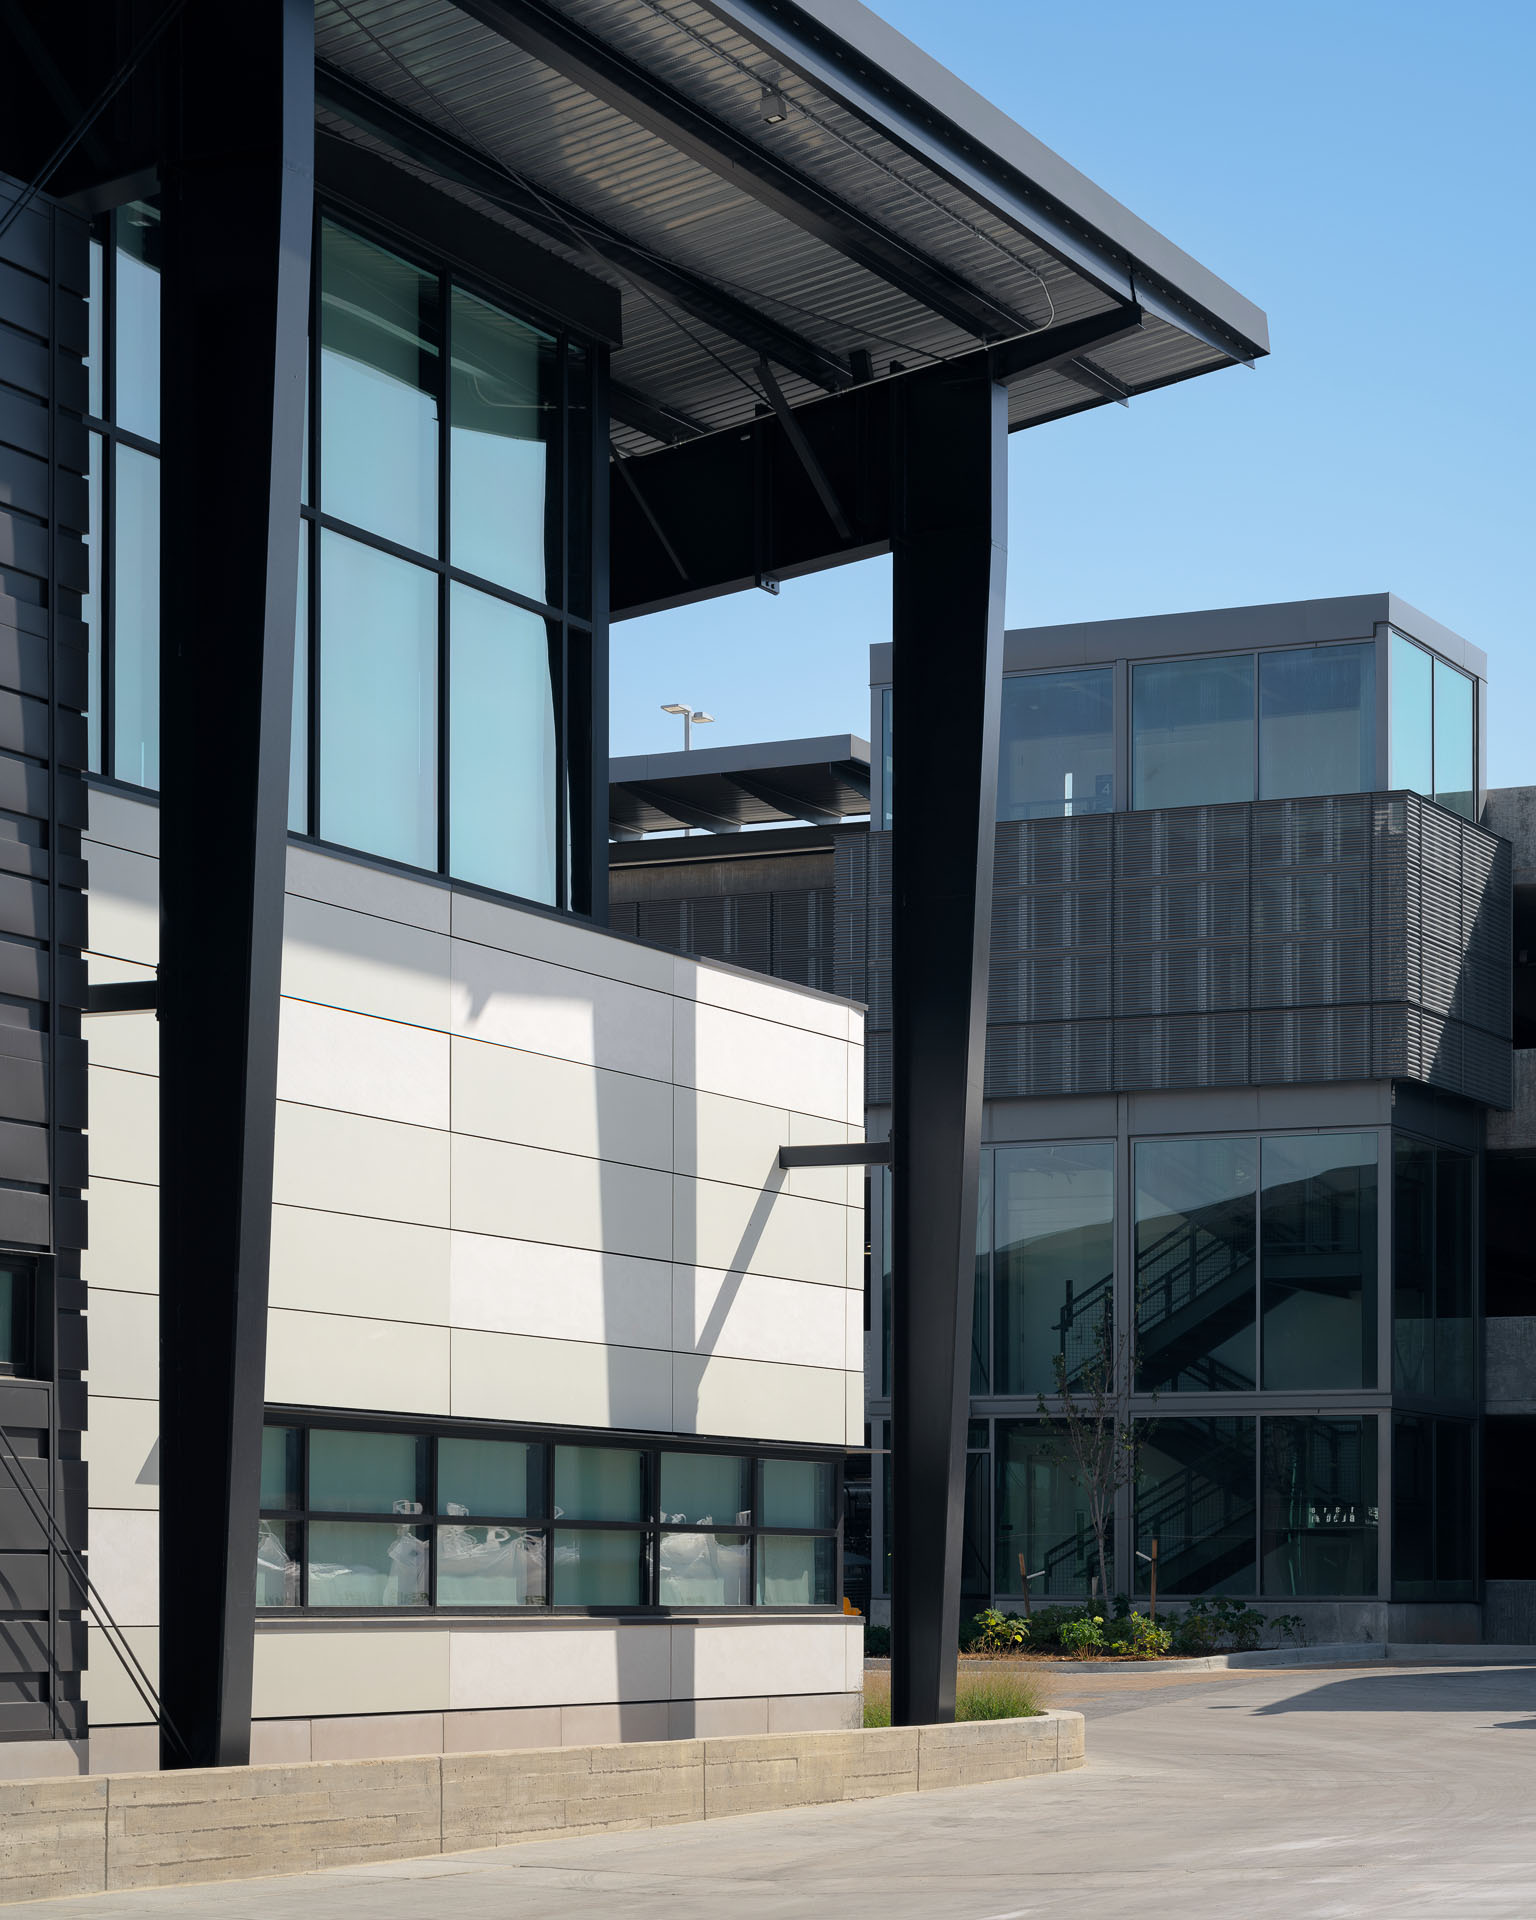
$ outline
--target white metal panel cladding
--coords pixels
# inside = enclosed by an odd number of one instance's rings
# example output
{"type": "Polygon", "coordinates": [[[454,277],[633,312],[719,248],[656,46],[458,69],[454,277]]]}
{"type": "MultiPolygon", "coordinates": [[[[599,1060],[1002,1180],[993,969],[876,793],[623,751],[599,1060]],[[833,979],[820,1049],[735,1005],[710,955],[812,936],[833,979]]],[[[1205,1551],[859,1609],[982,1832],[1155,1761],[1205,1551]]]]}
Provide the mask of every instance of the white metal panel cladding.
{"type": "MultiPolygon", "coordinates": [[[[1508,843],[1417,796],[1398,792],[1004,823],[997,830],[987,1064],[988,1097],[1381,1079],[1422,1082],[1498,1107],[1510,1102],[1512,884],[1508,843]]],[[[889,1101],[889,834],[837,847],[837,989],[869,1003],[868,1097],[874,1105],[889,1101]]]]}

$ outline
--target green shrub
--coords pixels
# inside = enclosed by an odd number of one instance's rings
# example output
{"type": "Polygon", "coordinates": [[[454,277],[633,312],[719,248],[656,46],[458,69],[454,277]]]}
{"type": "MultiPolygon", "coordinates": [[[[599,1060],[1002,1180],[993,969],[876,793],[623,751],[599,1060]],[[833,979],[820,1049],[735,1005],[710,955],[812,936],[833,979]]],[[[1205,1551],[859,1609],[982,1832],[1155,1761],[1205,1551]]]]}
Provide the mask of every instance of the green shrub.
{"type": "Polygon", "coordinates": [[[1102,1650],[1105,1644],[1102,1616],[1094,1615],[1063,1622],[1059,1630],[1058,1640],[1063,1650],[1078,1658],[1089,1658],[1102,1650]]]}
{"type": "Polygon", "coordinates": [[[889,1626],[866,1624],[864,1638],[864,1651],[866,1658],[889,1658],[891,1649],[891,1638],[889,1626]]]}
{"type": "Polygon", "coordinates": [[[1095,1617],[1090,1603],[1080,1602],[1075,1604],[1062,1604],[1035,1610],[1027,1622],[1032,1646],[1038,1649],[1061,1646],[1061,1629],[1069,1623],[1095,1617]]]}
{"type": "Polygon", "coordinates": [[[1309,1640],[1309,1630],[1303,1617],[1296,1615],[1282,1615],[1272,1617],[1267,1624],[1275,1630],[1280,1640],[1298,1647],[1305,1647],[1309,1640]]]}
{"type": "Polygon", "coordinates": [[[991,1608],[978,1613],[961,1634],[962,1650],[973,1654],[1014,1653],[1023,1651],[1030,1642],[1030,1625],[1015,1614],[1003,1614],[991,1608]]]}
{"type": "Polygon", "coordinates": [[[1181,1654],[1198,1656],[1225,1650],[1251,1650],[1258,1647],[1265,1625],[1264,1615],[1244,1603],[1224,1596],[1214,1596],[1191,1601],[1173,1630],[1173,1647],[1181,1654]]]}
{"type": "Polygon", "coordinates": [[[1155,1621],[1136,1612],[1131,1612],[1125,1623],[1129,1630],[1124,1643],[1135,1658],[1154,1659],[1169,1652],[1173,1638],[1172,1632],[1155,1621]]]}

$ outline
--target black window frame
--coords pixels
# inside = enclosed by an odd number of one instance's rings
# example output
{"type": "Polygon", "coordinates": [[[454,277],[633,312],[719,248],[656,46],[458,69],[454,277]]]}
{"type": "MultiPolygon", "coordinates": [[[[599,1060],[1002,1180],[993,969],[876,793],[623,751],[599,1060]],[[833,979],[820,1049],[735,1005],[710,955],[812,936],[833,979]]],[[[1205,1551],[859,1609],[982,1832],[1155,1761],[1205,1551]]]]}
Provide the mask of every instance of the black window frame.
{"type": "Polygon", "coordinates": [[[256,1606],[257,1618],[326,1620],[435,1619],[649,1618],[663,1620],[707,1615],[844,1618],[844,1448],[540,1425],[348,1414],[342,1411],[268,1406],[264,1429],[299,1429],[299,1505],[289,1509],[261,1507],[262,1526],[298,1528],[299,1599],[295,1605],[256,1606]],[[310,1521],[415,1526],[428,1534],[428,1601],[425,1605],[320,1607],[309,1604],[309,1559],[303,1530],[310,1521]],[[316,1429],[411,1436],[428,1440],[427,1498],[420,1513],[321,1510],[309,1508],[310,1436],[316,1429]],[[545,1601],[518,1606],[442,1604],[438,1599],[438,1529],[451,1524],[510,1527],[543,1535],[547,1575],[545,1601]],[[539,1444],[543,1449],[544,1514],[451,1516],[440,1509],[438,1441],[471,1439],[539,1444]],[[567,1530],[638,1533],[642,1538],[645,1596],[637,1603],[562,1605],[553,1600],[553,1535],[567,1530]],[[733,1605],[663,1605],[658,1599],[660,1538],[670,1533],[741,1534],[749,1536],[748,1601],[733,1605]],[[672,1523],[659,1517],[660,1457],[667,1452],[747,1458],[751,1462],[752,1518],[751,1523],[672,1523]],[[553,1496],[556,1447],[584,1447],[640,1453],[643,1459],[645,1513],[642,1518],[580,1520],[555,1514],[553,1496]],[[770,1537],[830,1539],[834,1544],[833,1599],[801,1605],[758,1602],[759,1539],[770,1537]],[[832,1527],[769,1527],[761,1524],[763,1463],[780,1460],[824,1466],[830,1471],[832,1527]]]}

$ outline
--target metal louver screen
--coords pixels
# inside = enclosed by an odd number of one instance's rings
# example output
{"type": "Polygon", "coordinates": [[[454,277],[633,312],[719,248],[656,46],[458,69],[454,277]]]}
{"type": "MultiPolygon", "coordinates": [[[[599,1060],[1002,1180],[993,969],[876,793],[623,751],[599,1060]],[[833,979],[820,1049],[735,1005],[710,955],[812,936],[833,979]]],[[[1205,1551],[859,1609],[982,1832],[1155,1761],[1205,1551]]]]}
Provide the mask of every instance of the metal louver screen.
{"type": "MultiPolygon", "coordinates": [[[[999,824],[995,858],[985,1091],[996,1097],[1396,1078],[1436,1086],[1496,1107],[1511,1100],[1512,891],[1508,844],[1413,794],[1385,792],[999,824]]],[[[839,845],[836,867],[835,990],[868,1002],[867,1093],[872,1105],[890,1101],[890,833],[839,845]]]]}
{"type": "Polygon", "coordinates": [[[746,894],[621,902],[611,905],[609,920],[612,929],[690,955],[724,960],[792,982],[829,992],[835,991],[833,946],[834,887],[773,890],[746,894]]]}

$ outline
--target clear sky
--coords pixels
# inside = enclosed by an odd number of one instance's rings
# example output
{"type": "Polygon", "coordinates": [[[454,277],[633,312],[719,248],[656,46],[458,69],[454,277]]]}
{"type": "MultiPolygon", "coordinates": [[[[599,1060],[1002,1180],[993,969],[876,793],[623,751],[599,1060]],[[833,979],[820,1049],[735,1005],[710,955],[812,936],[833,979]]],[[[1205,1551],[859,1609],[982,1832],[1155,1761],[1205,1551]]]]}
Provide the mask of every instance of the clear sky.
{"type": "MultiPolygon", "coordinates": [[[[1017,626],[1391,589],[1484,649],[1491,659],[1490,785],[1536,783],[1536,682],[1530,578],[1536,558],[1536,415],[1530,334],[1536,315],[1536,7],[1531,0],[1316,0],[1249,10],[1210,0],[1100,0],[1090,7],[1015,0],[874,0],[877,11],[1106,189],[1268,312],[1272,352],[1253,373],[1237,368],[1011,437],[1008,625],[1017,626]]],[[[755,590],[613,628],[612,739],[616,754],[661,750],[682,744],[659,703],[687,699],[718,716],[698,745],[868,729],[867,645],[889,636],[889,567],[883,559],[789,583],[776,599],[755,590]]]]}

